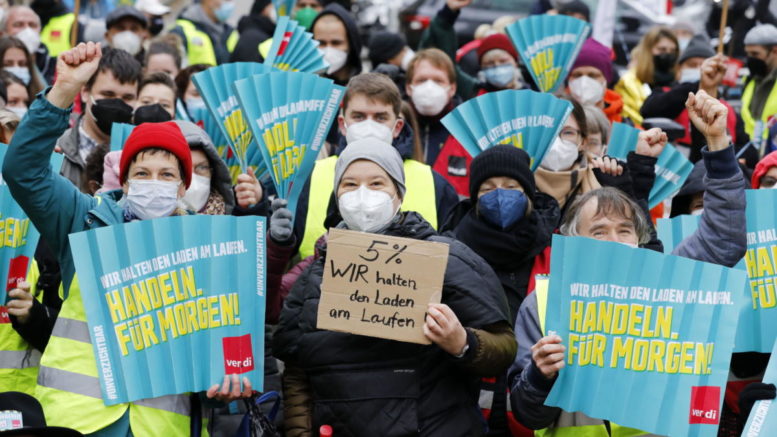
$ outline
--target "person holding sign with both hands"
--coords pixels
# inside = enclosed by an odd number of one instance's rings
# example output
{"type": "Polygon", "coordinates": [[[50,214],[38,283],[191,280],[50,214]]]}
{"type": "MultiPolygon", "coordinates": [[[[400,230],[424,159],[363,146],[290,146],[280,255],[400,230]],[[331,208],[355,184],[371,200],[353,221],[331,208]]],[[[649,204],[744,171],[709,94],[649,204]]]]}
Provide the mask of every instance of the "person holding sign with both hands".
{"type": "MultiPolygon", "coordinates": [[[[332,425],[335,435],[384,435],[463,436],[483,435],[485,431],[477,406],[479,377],[498,375],[505,370],[515,353],[516,345],[510,326],[507,302],[498,279],[492,269],[479,257],[460,242],[440,236],[417,212],[398,212],[406,191],[402,158],[393,146],[374,139],[364,139],[349,144],[336,163],[334,186],[338,209],[344,221],[337,228],[381,235],[447,243],[449,251],[441,293],[441,303],[429,303],[422,329],[428,344],[419,344],[317,329],[317,312],[322,300],[322,279],[330,265],[338,261],[329,253],[316,260],[298,279],[286,300],[274,338],[273,352],[286,363],[284,379],[286,436],[309,436],[322,424],[332,425]]],[[[407,266],[408,272],[424,266],[407,266]]],[[[395,329],[384,322],[383,330],[395,329]]]]}
{"type": "MultiPolygon", "coordinates": [[[[707,147],[701,149],[707,172],[705,179],[708,188],[704,196],[705,207],[698,230],[679,244],[671,254],[731,267],[744,257],[746,246],[744,178],[738,166],[726,132],[727,107],[703,91],[689,93],[686,105],[692,122],[706,138],[707,147]]],[[[621,427],[613,423],[606,424],[601,420],[543,405],[559,373],[566,363],[566,349],[559,336],[545,331],[545,317],[547,306],[547,280],[537,281],[537,289],[525,299],[519,311],[515,326],[519,348],[516,359],[509,372],[512,410],[522,424],[532,429],[541,429],[555,436],[574,436],[599,429],[602,435],[621,436],[646,435],[638,430],[621,427]]],[[[565,216],[560,229],[562,234],[616,242],[635,247],[644,245],[650,241],[652,229],[639,205],[617,189],[607,187],[591,191],[578,198],[570,207],[565,216]]],[[[663,148],[663,143],[650,146],[663,148]]]]}
{"type": "MultiPolygon", "coordinates": [[[[62,53],[57,60],[57,82],[47,93],[38,96],[10,146],[3,167],[3,175],[13,196],[57,254],[62,270],[62,281],[65,299],[50,340],[41,360],[36,397],[42,403],[49,425],[73,428],[86,435],[189,436],[192,426],[190,415],[199,407],[198,397],[187,394],[173,395],[110,406],[104,405],[97,373],[97,362],[92,346],[68,237],[70,233],[133,221],[188,214],[177,206],[192,181],[192,158],[190,148],[176,123],[151,123],[138,126],[128,138],[123,149],[119,176],[123,188],[94,197],[81,193],[73,184],[51,170],[47,161],[58,138],[67,127],[72,103],[88,79],[97,71],[102,52],[100,45],[89,42],[62,53]]],[[[252,394],[251,384],[244,377],[242,390],[237,375],[225,376],[222,385],[215,384],[204,395],[220,402],[229,402],[252,394]]]]}

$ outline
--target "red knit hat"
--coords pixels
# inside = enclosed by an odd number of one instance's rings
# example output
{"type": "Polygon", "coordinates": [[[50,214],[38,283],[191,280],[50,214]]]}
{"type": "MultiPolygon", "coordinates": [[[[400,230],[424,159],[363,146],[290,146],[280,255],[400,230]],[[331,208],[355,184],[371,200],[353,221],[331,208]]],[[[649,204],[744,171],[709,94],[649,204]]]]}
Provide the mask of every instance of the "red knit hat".
{"type": "Polygon", "coordinates": [[[478,61],[480,62],[481,58],[489,51],[495,49],[501,49],[506,51],[518,62],[518,53],[507,35],[503,34],[494,34],[482,40],[482,41],[477,50],[478,61]]]}
{"type": "Polygon", "coordinates": [[[752,176],[751,183],[753,189],[759,189],[762,177],[773,167],[777,166],[777,151],[768,154],[758,162],[755,168],[752,176]]]}
{"type": "Polygon", "coordinates": [[[190,148],[181,130],[175,122],[170,121],[161,123],[144,123],[134,128],[132,132],[127,139],[122,150],[119,168],[119,180],[123,183],[126,179],[130,164],[135,156],[145,149],[158,148],[166,150],[176,156],[185,172],[182,176],[187,189],[190,185],[192,176],[192,160],[190,148]]]}

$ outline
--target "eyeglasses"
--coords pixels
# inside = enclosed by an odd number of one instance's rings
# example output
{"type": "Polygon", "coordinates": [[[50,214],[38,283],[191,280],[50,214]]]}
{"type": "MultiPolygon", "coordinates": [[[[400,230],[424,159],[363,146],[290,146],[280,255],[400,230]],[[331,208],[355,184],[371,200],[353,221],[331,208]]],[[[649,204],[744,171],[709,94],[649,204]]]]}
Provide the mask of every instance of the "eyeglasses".
{"type": "Polygon", "coordinates": [[[579,145],[581,136],[580,130],[570,127],[565,127],[560,131],[559,137],[563,140],[569,141],[579,145]]]}

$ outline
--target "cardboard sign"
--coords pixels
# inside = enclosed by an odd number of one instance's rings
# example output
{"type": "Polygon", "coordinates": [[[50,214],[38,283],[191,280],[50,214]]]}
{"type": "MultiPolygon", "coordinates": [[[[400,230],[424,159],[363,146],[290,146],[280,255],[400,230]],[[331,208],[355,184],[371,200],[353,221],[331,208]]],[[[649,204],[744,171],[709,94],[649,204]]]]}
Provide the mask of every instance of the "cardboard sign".
{"type": "Polygon", "coordinates": [[[431,343],[423,333],[423,325],[428,303],[440,303],[449,250],[448,244],[336,229],[330,229],[328,237],[328,245],[317,320],[317,328],[414,343],[425,344],[431,343]]]}

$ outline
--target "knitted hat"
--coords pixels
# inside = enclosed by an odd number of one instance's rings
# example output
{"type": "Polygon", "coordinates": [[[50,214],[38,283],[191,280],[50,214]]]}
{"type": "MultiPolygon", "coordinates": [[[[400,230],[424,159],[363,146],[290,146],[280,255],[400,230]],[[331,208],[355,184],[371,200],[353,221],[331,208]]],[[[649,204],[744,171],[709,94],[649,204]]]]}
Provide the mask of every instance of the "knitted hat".
{"type": "Polygon", "coordinates": [[[761,24],[750,29],[746,35],[744,41],[744,45],[777,45],[777,27],[771,24],[761,24]]]}
{"type": "Polygon", "coordinates": [[[534,202],[535,189],[535,182],[533,174],[530,168],[530,156],[522,149],[507,145],[499,145],[487,149],[472,160],[470,170],[470,198],[473,203],[477,200],[480,186],[483,182],[492,177],[509,177],[518,181],[529,199],[534,202]]]}
{"type": "Polygon", "coordinates": [[[494,34],[484,39],[483,39],[480,45],[477,49],[477,54],[479,62],[486,53],[494,49],[501,49],[507,51],[514,59],[518,60],[518,54],[510,39],[504,34],[494,34]]]}
{"type": "Polygon", "coordinates": [[[756,189],[760,188],[761,180],[766,173],[773,167],[777,166],[777,151],[768,154],[761,159],[756,166],[752,176],[751,183],[752,188],[756,189]]]}
{"type": "Polygon", "coordinates": [[[354,161],[361,160],[366,160],[371,161],[380,166],[391,178],[397,186],[400,195],[403,199],[406,191],[403,160],[396,148],[390,144],[374,139],[369,138],[349,143],[337,160],[335,168],[334,188],[336,192],[345,171],[354,161]]]}
{"type": "Polygon", "coordinates": [[[570,71],[570,72],[579,67],[593,67],[599,69],[605,77],[608,84],[613,81],[612,53],[611,49],[603,45],[592,38],[588,38],[584,43],[570,71]]]}
{"type": "Polygon", "coordinates": [[[122,183],[127,180],[130,164],[136,155],[146,149],[153,148],[158,148],[166,150],[176,156],[184,171],[183,178],[187,189],[190,185],[192,177],[192,160],[190,148],[181,130],[174,121],[159,123],[145,123],[135,127],[125,142],[122,152],[119,168],[119,179],[122,183]]]}
{"type": "Polygon", "coordinates": [[[590,9],[587,4],[582,1],[578,0],[575,0],[559,5],[558,10],[559,15],[571,15],[576,13],[581,15],[585,17],[585,21],[590,21],[590,9]]]}
{"type": "Polygon", "coordinates": [[[688,59],[696,57],[707,58],[715,56],[715,52],[712,47],[708,38],[703,34],[696,34],[691,40],[685,50],[681,54],[678,60],[678,64],[680,64],[688,59]]]}
{"type": "Polygon", "coordinates": [[[374,68],[381,64],[386,62],[396,56],[407,44],[403,36],[392,32],[385,31],[376,33],[370,37],[368,46],[369,52],[369,58],[374,68]]]}
{"type": "Polygon", "coordinates": [[[271,0],[255,0],[250,12],[251,15],[256,15],[256,16],[260,15],[263,10],[271,3],[271,0]]]}

